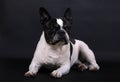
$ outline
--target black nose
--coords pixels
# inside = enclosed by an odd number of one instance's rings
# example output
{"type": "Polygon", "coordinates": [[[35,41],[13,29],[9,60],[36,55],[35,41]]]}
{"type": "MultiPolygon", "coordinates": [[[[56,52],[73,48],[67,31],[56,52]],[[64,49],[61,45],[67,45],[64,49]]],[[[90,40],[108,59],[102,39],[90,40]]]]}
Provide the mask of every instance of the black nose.
{"type": "Polygon", "coordinates": [[[65,32],[63,30],[59,30],[57,33],[61,35],[65,35],[65,32]]]}

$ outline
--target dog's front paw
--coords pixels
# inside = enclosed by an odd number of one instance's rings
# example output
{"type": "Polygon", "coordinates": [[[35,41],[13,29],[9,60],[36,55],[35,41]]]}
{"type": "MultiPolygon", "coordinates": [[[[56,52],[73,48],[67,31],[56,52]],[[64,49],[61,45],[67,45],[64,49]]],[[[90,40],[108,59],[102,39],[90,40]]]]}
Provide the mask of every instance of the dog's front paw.
{"type": "Polygon", "coordinates": [[[29,77],[35,77],[36,75],[36,73],[29,71],[25,73],[24,76],[29,77]]]}
{"type": "Polygon", "coordinates": [[[58,70],[54,70],[51,74],[53,77],[58,78],[62,77],[62,73],[58,70]]]}

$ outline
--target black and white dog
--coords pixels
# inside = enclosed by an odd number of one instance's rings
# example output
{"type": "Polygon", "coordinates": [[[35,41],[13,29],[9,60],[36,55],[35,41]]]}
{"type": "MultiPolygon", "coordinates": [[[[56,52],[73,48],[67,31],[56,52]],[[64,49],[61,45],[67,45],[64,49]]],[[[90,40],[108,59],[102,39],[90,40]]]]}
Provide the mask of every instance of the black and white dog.
{"type": "Polygon", "coordinates": [[[53,77],[59,78],[68,73],[69,72],[71,67],[75,64],[77,64],[80,69],[83,70],[90,69],[88,70],[94,71],[99,70],[99,67],[96,61],[94,54],[91,50],[87,45],[87,44],[82,41],[74,39],[72,39],[71,34],[71,28],[72,20],[71,13],[71,9],[69,8],[66,9],[63,17],[59,18],[52,18],[48,13],[45,8],[41,7],[39,10],[40,18],[40,20],[43,30],[41,37],[38,43],[35,51],[34,56],[31,63],[29,67],[29,71],[25,73],[25,76],[32,77],[30,76],[35,76],[40,68],[44,65],[49,65],[47,64],[58,66],[58,68],[54,70],[53,71],[51,74],[53,77]],[[80,56],[88,63],[83,63],[82,61],[78,59],[79,55],[79,53],[81,53],[80,56]]]}

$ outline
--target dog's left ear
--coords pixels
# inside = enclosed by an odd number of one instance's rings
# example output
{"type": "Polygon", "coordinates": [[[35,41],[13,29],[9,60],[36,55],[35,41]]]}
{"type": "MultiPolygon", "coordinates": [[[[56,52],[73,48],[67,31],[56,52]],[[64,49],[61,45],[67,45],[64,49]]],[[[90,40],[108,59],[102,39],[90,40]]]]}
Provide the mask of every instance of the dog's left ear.
{"type": "Polygon", "coordinates": [[[71,25],[72,23],[72,13],[71,8],[67,8],[65,11],[64,16],[65,20],[66,18],[70,23],[71,25]]]}
{"type": "Polygon", "coordinates": [[[46,21],[47,23],[48,19],[49,21],[51,17],[45,8],[41,7],[39,8],[40,20],[41,24],[44,25],[46,21]]]}

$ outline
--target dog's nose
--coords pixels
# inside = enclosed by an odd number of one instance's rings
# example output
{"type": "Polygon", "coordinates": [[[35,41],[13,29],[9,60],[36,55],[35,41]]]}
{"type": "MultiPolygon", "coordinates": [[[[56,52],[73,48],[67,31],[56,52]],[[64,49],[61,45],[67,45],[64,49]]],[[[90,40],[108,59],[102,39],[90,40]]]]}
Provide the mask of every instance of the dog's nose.
{"type": "Polygon", "coordinates": [[[65,35],[65,32],[63,30],[59,30],[58,33],[58,34],[63,35],[65,35]]]}

